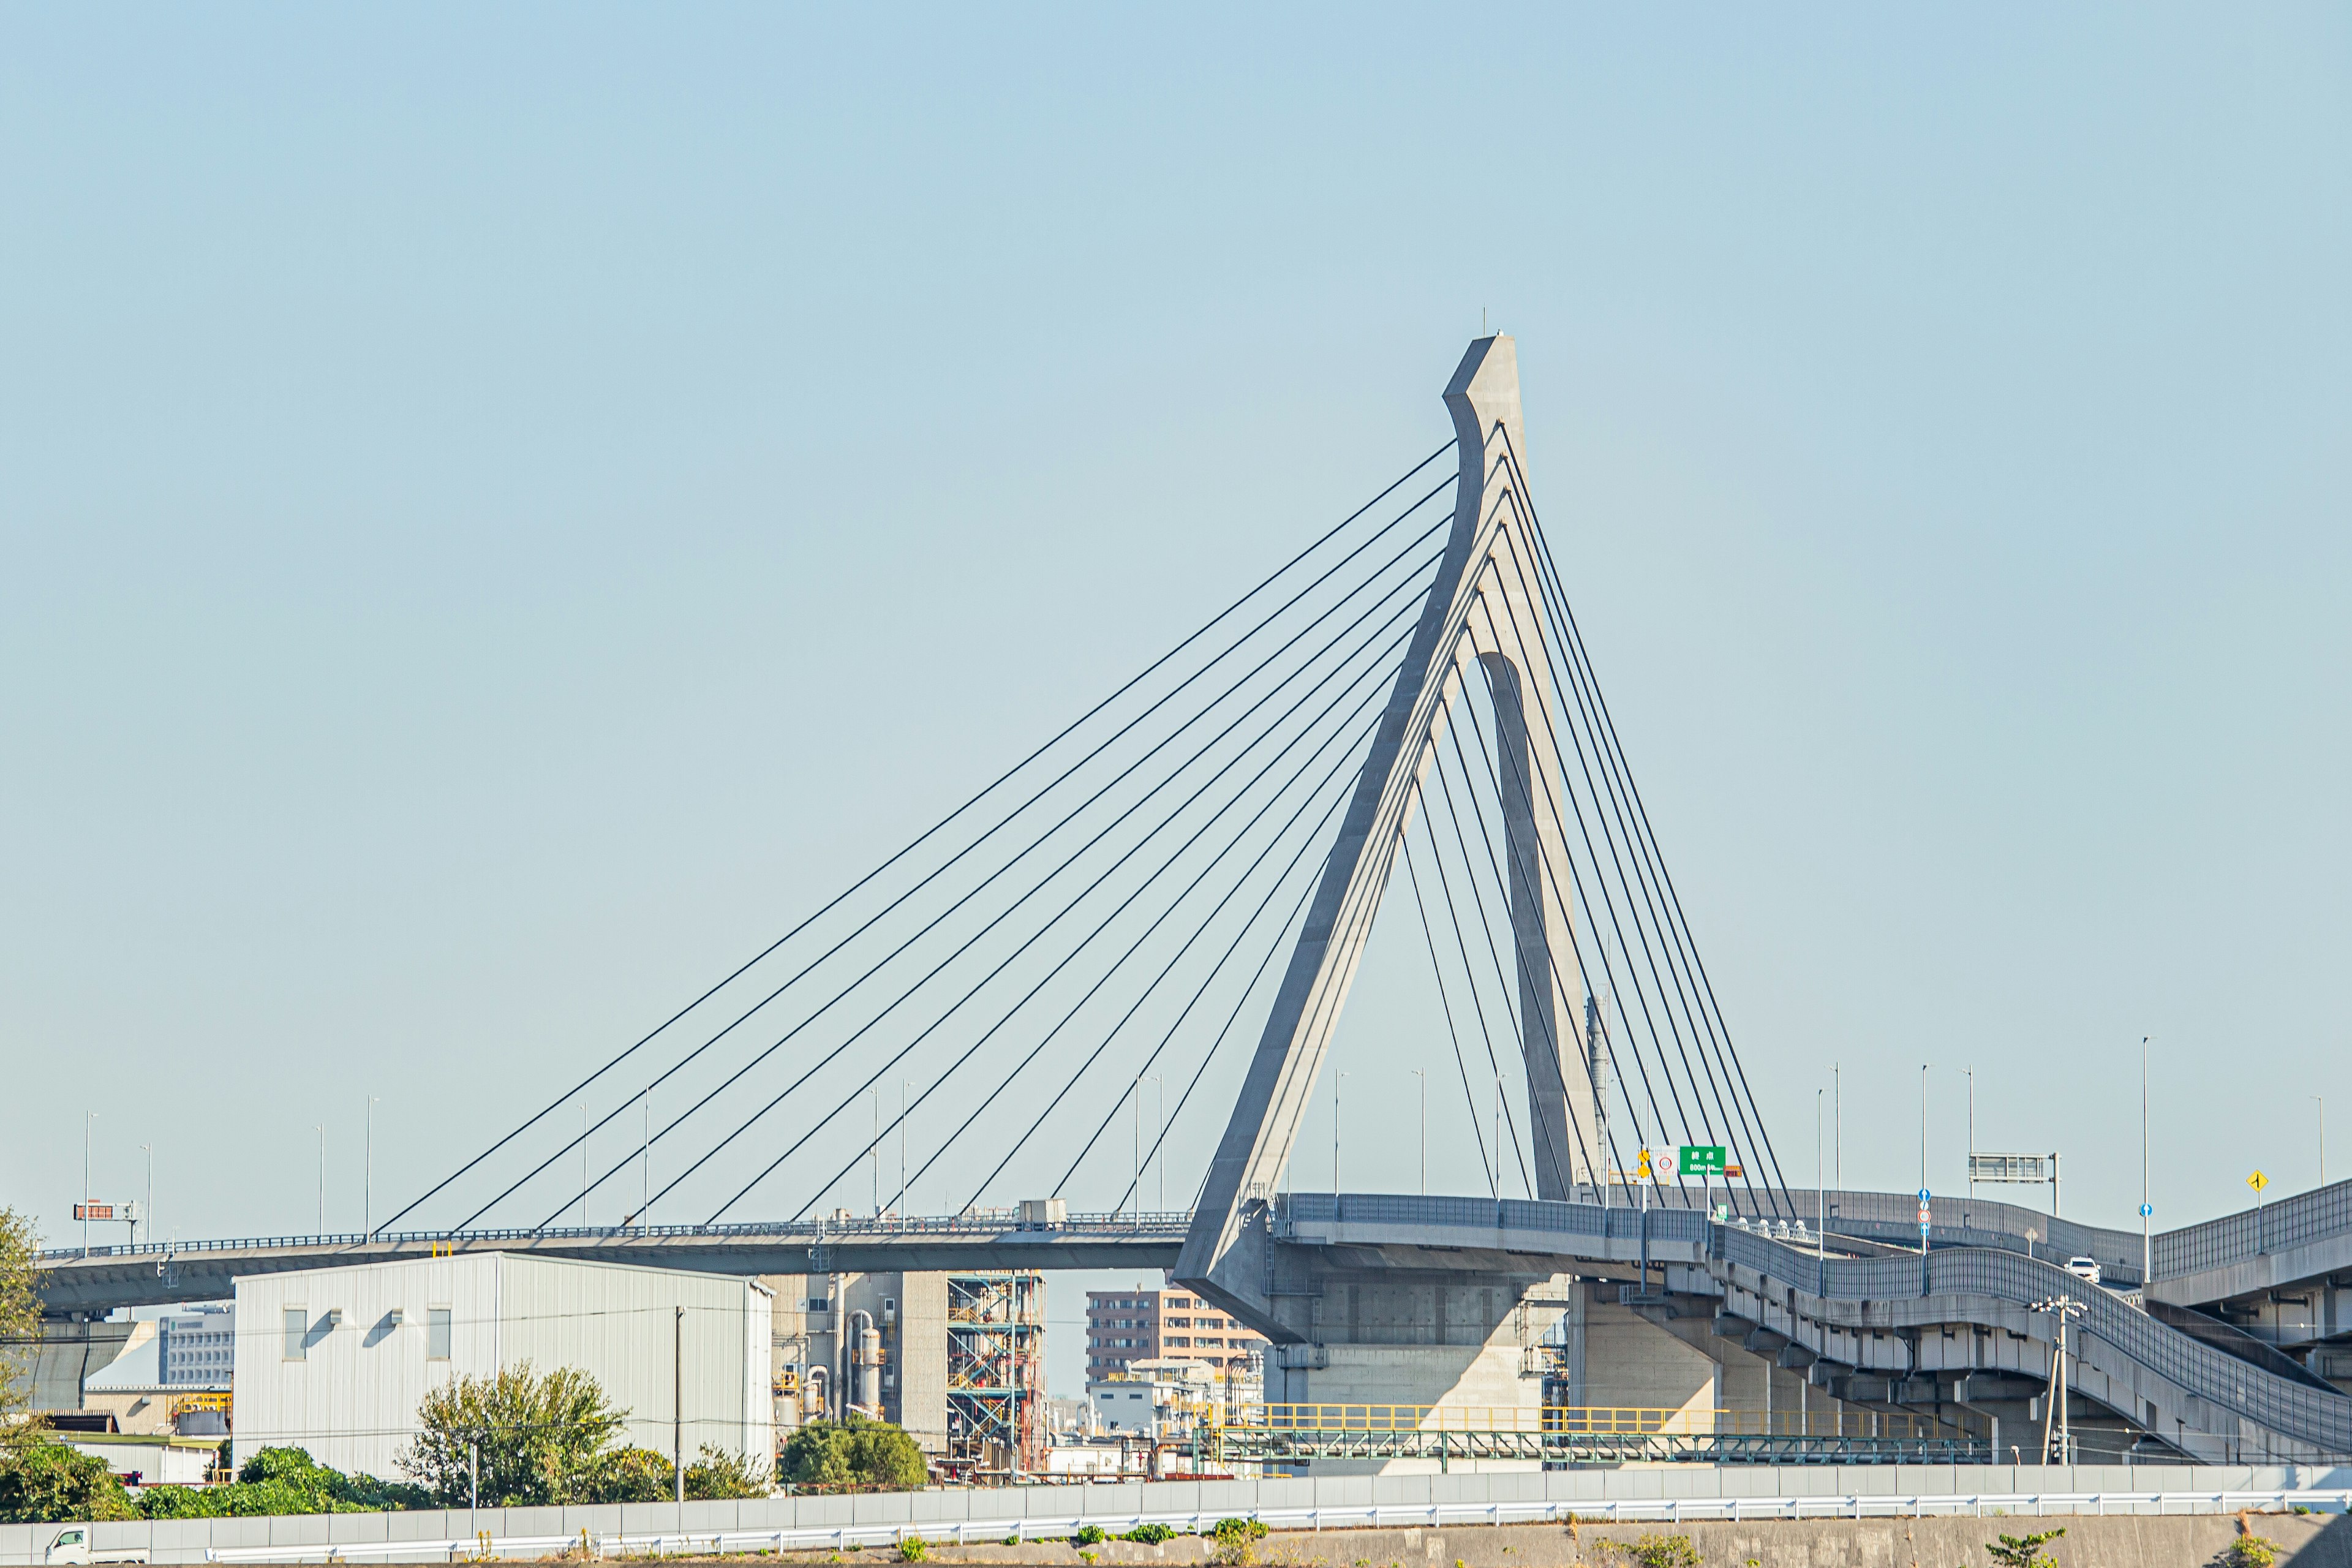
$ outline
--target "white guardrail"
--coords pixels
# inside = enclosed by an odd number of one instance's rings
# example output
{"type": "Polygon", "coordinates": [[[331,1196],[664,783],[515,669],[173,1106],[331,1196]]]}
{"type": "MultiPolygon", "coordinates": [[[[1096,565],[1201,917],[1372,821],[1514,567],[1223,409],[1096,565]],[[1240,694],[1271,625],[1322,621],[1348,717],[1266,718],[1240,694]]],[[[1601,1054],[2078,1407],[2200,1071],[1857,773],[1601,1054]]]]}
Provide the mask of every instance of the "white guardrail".
{"type": "MultiPolygon", "coordinates": [[[[1868,1495],[1391,1505],[1261,1510],[1246,1513],[1273,1531],[1560,1523],[1666,1523],[1832,1519],[2285,1512],[2298,1508],[2319,1513],[2352,1513],[2352,1489],[2252,1491],[1868,1495]]],[[[1213,1531],[1222,1514],[1137,1513],[750,1531],[499,1537],[209,1550],[207,1562],[265,1563],[457,1561],[538,1557],[575,1551],[587,1557],[693,1555],[894,1546],[914,1537],[940,1546],[1065,1539],[1090,1524],[1114,1535],[1150,1523],[1193,1533],[1213,1531]]]]}

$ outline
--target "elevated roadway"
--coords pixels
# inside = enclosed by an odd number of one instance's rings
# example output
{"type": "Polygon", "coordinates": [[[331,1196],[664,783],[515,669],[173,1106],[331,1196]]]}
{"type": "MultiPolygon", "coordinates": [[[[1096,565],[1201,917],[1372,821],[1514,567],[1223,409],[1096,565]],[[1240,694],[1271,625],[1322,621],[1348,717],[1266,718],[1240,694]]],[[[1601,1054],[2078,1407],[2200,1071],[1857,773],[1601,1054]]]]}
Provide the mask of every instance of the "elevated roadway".
{"type": "MultiPolygon", "coordinates": [[[[1672,1331],[1728,1331],[1843,1399],[2009,1409],[2051,1377],[2054,1328],[2033,1304],[2064,1293],[2086,1303],[2070,1343],[2070,1385],[2138,1436],[2201,1459],[2304,1458],[2352,1454],[2352,1398],[2258,1353],[2180,1312],[2252,1319],[2237,1334],[2305,1349],[2337,1332],[2336,1275],[2352,1276],[2352,1182],[2157,1237],[2153,1317],[2110,1291],[2088,1289],[2061,1266],[2067,1257],[2095,1256],[2116,1284],[2137,1285],[2139,1237],[1987,1200],[1937,1199],[1927,1258],[1891,1250],[1917,1233],[1912,1195],[1843,1192],[1789,1194],[1809,1225],[1826,1215],[1832,1242],[1774,1234],[1789,1223],[1731,1194],[1671,1194],[1649,1210],[1586,1203],[1370,1194],[1292,1194],[1266,1211],[1265,1233],[1276,1258],[1340,1260],[1351,1268],[1524,1275],[1534,1266],[1620,1285],[1622,1300],[1672,1331]]],[[[40,1292],[50,1315],[94,1315],[117,1308],[228,1296],[238,1276],[488,1250],[741,1274],[902,1269],[1171,1268],[1192,1217],[1186,1213],[1073,1216],[1052,1226],[1024,1227],[1012,1210],[953,1215],[690,1227],[343,1235],[104,1247],[49,1254],[40,1292]]],[[[1269,1321],[1277,1342],[1304,1337],[1269,1321]]]]}
{"type": "Polygon", "coordinates": [[[1166,1268],[1173,1262],[1190,1222],[1190,1214],[1076,1215],[1048,1227],[1024,1228],[1013,1211],[979,1211],[945,1218],[855,1218],[801,1224],[355,1234],[169,1243],[63,1250],[45,1255],[39,1289],[46,1315],[101,1315],[111,1309],[228,1298],[238,1277],[489,1251],[742,1275],[845,1271],[1166,1268]]]}

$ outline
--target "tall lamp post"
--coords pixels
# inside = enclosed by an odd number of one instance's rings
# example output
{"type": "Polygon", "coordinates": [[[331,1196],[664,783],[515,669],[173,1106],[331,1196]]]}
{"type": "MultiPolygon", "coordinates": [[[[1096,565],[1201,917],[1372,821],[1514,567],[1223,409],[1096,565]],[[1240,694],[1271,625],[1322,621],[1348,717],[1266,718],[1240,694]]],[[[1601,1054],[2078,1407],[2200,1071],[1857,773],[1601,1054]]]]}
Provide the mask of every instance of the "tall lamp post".
{"type": "Polygon", "coordinates": [[[2324,1096],[2312,1096],[2318,1109],[2318,1128],[2319,1185],[2326,1185],[2326,1167],[2325,1117],[2324,1096]]]}
{"type": "Polygon", "coordinates": [[[1427,1191],[1426,1177],[1426,1075],[1423,1069],[1412,1069],[1412,1076],[1416,1077],[1420,1110],[1420,1193],[1425,1196],[1427,1191]]]}
{"type": "Polygon", "coordinates": [[[1919,1141],[1920,1159],[1919,1163],[1921,1225],[1920,1252],[1923,1258],[1928,1251],[1927,1213],[1927,1093],[1929,1064],[1922,1063],[1919,1141]]]}
{"type": "Polygon", "coordinates": [[[92,1131],[98,1112],[91,1110],[86,1113],[84,1177],[79,1207],[80,1211],[82,1230],[81,1254],[86,1258],[89,1254],[89,1208],[90,1194],[92,1131]]]}
{"type": "Polygon", "coordinates": [[[1973,1199],[1975,1143],[1974,1137],[1974,1099],[1973,1067],[1962,1069],[1968,1079],[1968,1141],[1967,1162],[1967,1190],[1969,1199],[1973,1199]]]}
{"type": "Polygon", "coordinates": [[[2151,1283],[2152,1265],[2152,1205],[2150,1188],[2149,1085],[2148,1064],[2148,1037],[2142,1037],[2142,1096],[2143,1190],[2140,1212],[2143,1222],[2143,1254],[2142,1289],[2146,1291],[2151,1283]]]}

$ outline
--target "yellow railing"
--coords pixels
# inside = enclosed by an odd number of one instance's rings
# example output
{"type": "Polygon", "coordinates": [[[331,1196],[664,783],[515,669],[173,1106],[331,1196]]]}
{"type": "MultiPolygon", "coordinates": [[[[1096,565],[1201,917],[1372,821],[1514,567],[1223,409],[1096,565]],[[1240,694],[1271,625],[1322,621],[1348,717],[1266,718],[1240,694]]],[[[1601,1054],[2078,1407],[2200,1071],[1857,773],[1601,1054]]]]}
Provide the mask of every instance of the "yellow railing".
{"type": "Polygon", "coordinates": [[[1402,1405],[1274,1404],[1244,1406],[1233,1420],[1219,1420],[1227,1428],[1281,1433],[1414,1432],[1536,1433],[1567,1435],[1729,1435],[1916,1439],[1959,1435],[1954,1426],[1906,1413],[1847,1409],[1839,1413],[1715,1409],[1690,1407],[1435,1406],[1402,1405]]]}

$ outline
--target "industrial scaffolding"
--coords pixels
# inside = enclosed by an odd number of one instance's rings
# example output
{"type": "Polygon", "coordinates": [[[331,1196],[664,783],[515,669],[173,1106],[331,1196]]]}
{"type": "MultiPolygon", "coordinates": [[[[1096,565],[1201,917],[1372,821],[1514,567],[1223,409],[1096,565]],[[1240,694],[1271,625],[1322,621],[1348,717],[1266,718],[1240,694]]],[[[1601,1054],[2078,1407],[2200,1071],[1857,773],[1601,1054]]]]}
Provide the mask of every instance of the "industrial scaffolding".
{"type": "Polygon", "coordinates": [[[959,1480],[1011,1479],[1043,1469],[1045,1280],[1034,1271],[950,1274],[947,1279],[947,1382],[948,1447],[945,1468],[959,1480]]]}

